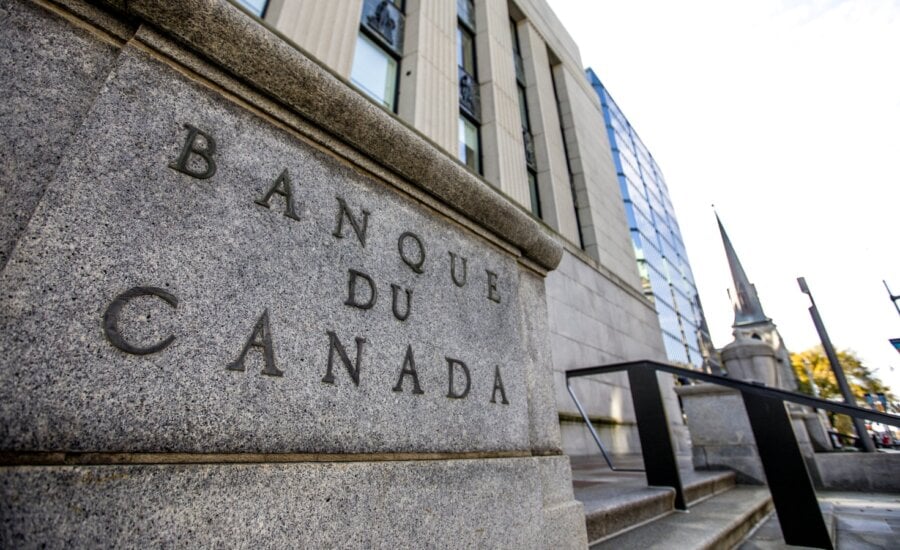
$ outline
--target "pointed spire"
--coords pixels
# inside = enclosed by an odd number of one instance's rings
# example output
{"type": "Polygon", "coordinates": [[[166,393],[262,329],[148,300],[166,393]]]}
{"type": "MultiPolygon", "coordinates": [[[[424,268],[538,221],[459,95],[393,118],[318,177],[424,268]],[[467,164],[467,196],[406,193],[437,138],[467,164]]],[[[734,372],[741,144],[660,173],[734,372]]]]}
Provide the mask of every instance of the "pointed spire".
{"type": "Polygon", "coordinates": [[[740,262],[729,238],[717,213],[715,213],[732,276],[735,291],[732,298],[735,314],[734,327],[772,321],[764,313],[754,285],[750,283],[748,278],[740,262]]]}

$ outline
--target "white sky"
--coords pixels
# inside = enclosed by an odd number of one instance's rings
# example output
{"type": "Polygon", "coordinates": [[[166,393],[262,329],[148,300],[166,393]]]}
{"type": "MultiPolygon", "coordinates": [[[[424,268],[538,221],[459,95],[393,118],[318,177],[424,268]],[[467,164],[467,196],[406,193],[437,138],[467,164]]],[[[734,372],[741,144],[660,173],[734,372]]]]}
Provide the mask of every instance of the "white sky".
{"type": "Polygon", "coordinates": [[[900,159],[900,0],[756,0],[743,2],[715,0],[623,0],[617,1],[547,0],[580,48],[583,65],[593,67],[660,165],[668,184],[715,345],[722,347],[731,340],[732,307],[725,291],[730,287],[730,275],[710,204],[715,206],[769,317],[776,323],[789,349],[800,351],[819,343],[808,312],[809,299],[799,291],[795,277],[805,276],[835,347],[852,349],[896,391],[900,391],[900,356],[887,341],[900,335],[900,319],[881,281],[885,278],[895,294],[900,294],[898,163],[900,159]]]}

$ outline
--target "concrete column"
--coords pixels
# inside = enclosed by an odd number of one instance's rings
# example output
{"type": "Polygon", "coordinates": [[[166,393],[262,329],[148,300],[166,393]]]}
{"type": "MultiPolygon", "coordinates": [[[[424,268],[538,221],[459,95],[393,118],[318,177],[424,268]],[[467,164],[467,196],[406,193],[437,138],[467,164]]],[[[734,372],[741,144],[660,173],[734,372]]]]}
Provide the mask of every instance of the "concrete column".
{"type": "Polygon", "coordinates": [[[535,148],[538,184],[544,221],[574,243],[579,242],[578,229],[574,215],[574,207],[555,94],[546,44],[534,26],[526,20],[517,25],[524,67],[529,118],[535,148]]]}
{"type": "Polygon", "coordinates": [[[359,29],[363,0],[343,0],[339,2],[325,2],[318,0],[275,0],[269,7],[265,18],[267,22],[302,48],[343,77],[349,79],[359,29]]]}
{"type": "Polygon", "coordinates": [[[773,348],[760,340],[738,336],[734,341],[721,350],[721,356],[726,370],[730,377],[747,381],[759,382],[771,387],[776,387],[777,360],[773,348]]]}
{"type": "Polygon", "coordinates": [[[398,116],[423,133],[454,158],[458,157],[458,117],[459,109],[456,47],[457,9],[455,0],[409,0],[406,5],[406,30],[403,56],[401,61],[398,106],[398,116]]]}
{"type": "Polygon", "coordinates": [[[483,170],[485,179],[499,188],[516,202],[530,210],[530,196],[528,187],[524,148],[522,142],[511,34],[509,30],[509,14],[506,1],[497,0],[475,0],[476,16],[476,49],[481,101],[481,136],[483,155],[483,170]]]}

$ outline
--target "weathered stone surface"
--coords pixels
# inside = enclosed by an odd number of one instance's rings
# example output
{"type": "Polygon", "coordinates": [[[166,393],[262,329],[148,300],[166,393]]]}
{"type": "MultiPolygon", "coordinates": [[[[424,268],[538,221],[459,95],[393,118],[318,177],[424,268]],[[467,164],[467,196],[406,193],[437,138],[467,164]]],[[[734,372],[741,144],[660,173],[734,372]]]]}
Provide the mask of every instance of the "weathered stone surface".
{"type": "Polygon", "coordinates": [[[584,526],[578,502],[543,507],[540,476],[541,458],[510,459],[365,463],[239,465],[0,468],[0,546],[7,548],[170,547],[287,548],[549,548],[542,541],[553,541],[553,548],[584,548],[584,526]]]}
{"type": "Polygon", "coordinates": [[[883,493],[900,493],[900,481],[897,474],[900,469],[900,454],[892,453],[868,453],[835,452],[831,453],[815,453],[815,460],[823,489],[883,493]]]}
{"type": "Polygon", "coordinates": [[[0,48],[4,52],[0,60],[0,158],[0,270],[5,265],[19,235],[26,225],[59,163],[61,156],[106,77],[118,49],[114,44],[100,40],[95,36],[28,2],[5,0],[0,3],[0,48]]]}
{"type": "MultiPolygon", "coordinates": [[[[572,497],[568,458],[526,455],[558,452],[559,439],[546,369],[546,316],[542,272],[558,263],[559,248],[534,221],[455,162],[223,0],[176,2],[104,2],[138,17],[121,21],[77,0],[35,4],[65,13],[69,25],[90,31],[56,30],[100,41],[85,50],[110,48],[105,69],[95,67],[88,100],[72,97],[72,118],[52,155],[28,222],[0,276],[0,520],[0,548],[122,547],[582,548],[586,542],[582,507],[572,497]],[[160,18],[141,22],[141,15],[161,12],[186,19],[160,18]],[[454,387],[448,387],[448,368],[455,368],[454,387]],[[413,293],[407,317],[405,291],[413,293]]],[[[42,53],[43,34],[23,32],[18,47],[42,53]]],[[[33,135],[55,128],[56,121],[38,117],[33,135]]],[[[30,70],[29,62],[14,62],[10,71],[30,70]]]]}
{"type": "Polygon", "coordinates": [[[762,341],[743,336],[738,334],[735,340],[721,350],[721,356],[726,370],[731,377],[741,380],[758,382],[769,386],[776,387],[778,368],[778,363],[775,350],[768,344],[762,341]]]}
{"type": "Polygon", "coordinates": [[[727,388],[710,384],[696,384],[698,385],[676,387],[675,392],[680,396],[691,438],[693,462],[697,469],[728,469],[736,471],[738,482],[749,484],[764,484],[766,479],[754,437],[740,392],[727,388]]]}
{"type": "MultiPolygon", "coordinates": [[[[5,351],[0,372],[0,441],[6,450],[257,452],[484,451],[529,449],[529,408],[524,365],[529,326],[519,318],[531,310],[518,307],[519,266],[511,255],[360,173],[130,47],[121,56],[77,136],[0,280],[0,342],[5,351]],[[116,297],[135,287],[157,287],[177,298],[177,309],[156,295],[138,297],[123,305],[117,324],[125,340],[138,347],[153,346],[174,335],[172,344],[147,356],[124,353],[104,337],[103,318],[116,297]],[[370,310],[348,305],[351,269],[368,275],[379,296],[370,310]],[[448,397],[448,358],[466,363],[472,387],[464,400],[448,397]],[[364,338],[358,387],[336,352],[329,354],[332,331],[354,363],[358,338],[364,338]],[[402,391],[395,391],[410,346],[423,394],[415,394],[412,376],[404,376],[402,391]],[[368,210],[364,246],[345,214],[337,232],[341,198],[360,226],[368,210]],[[467,260],[465,286],[457,286],[450,274],[451,253],[467,260]],[[405,289],[412,290],[411,312],[405,321],[392,312],[392,284],[397,285],[398,311],[405,312],[405,289]],[[414,232],[426,250],[422,273],[415,272],[420,253],[414,237],[403,238],[405,262],[398,243],[405,232],[414,232]],[[212,166],[195,151],[210,151],[215,141],[215,175],[200,179],[212,166]],[[291,180],[293,213],[288,211],[286,198],[269,190],[286,191],[285,170],[291,180]],[[178,162],[192,133],[187,124],[201,131],[182,165],[178,162]],[[274,363],[266,366],[262,344],[268,331],[274,363]],[[249,341],[243,371],[232,370],[249,341]],[[325,383],[331,354],[333,383],[325,383]],[[508,404],[494,387],[501,382],[508,404]]],[[[361,274],[356,277],[355,303],[365,305],[370,299],[370,286],[361,274]]],[[[466,381],[457,365],[454,394],[462,394],[466,381]]],[[[541,447],[552,446],[553,433],[542,427],[541,447]]],[[[531,289],[528,299],[542,299],[531,289]]]]}

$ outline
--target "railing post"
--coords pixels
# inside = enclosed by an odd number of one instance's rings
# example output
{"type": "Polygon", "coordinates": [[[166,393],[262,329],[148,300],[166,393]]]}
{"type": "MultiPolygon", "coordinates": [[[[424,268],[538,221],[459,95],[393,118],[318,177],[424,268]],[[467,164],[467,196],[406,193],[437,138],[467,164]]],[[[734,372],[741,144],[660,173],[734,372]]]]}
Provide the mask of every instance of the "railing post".
{"type": "Polygon", "coordinates": [[[767,481],[786,544],[829,549],[833,548],[809,474],[794,433],[783,401],[779,398],[766,397],[742,391],[742,395],[767,481]]]}
{"type": "Polygon", "coordinates": [[[687,507],[671,437],[668,420],[666,416],[655,369],[650,365],[638,365],[627,368],[627,370],[635,411],[648,486],[668,486],[675,488],[675,508],[686,511],[687,507]]]}

